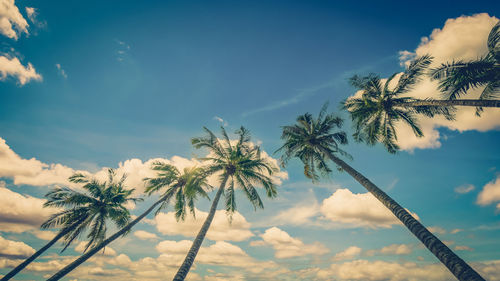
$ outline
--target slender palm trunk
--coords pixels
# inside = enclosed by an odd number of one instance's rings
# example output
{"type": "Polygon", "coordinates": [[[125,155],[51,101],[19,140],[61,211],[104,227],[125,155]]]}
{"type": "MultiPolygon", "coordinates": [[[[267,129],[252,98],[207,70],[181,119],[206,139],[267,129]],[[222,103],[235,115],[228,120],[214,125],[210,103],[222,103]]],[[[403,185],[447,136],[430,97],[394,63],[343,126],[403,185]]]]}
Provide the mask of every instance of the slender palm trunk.
{"type": "Polygon", "coordinates": [[[413,101],[403,104],[406,106],[462,106],[486,107],[500,107],[500,100],[495,100],[473,99],[456,99],[454,100],[421,100],[413,101]]]}
{"type": "Polygon", "coordinates": [[[0,281],[6,281],[12,278],[13,277],[22,270],[44,252],[66,234],[74,228],[69,228],[67,229],[62,231],[57,234],[53,239],[27,259],[12,270],[3,277],[0,281]]]}
{"type": "Polygon", "coordinates": [[[395,216],[444,264],[459,281],[485,281],[482,277],[464,261],[459,257],[419,222],[408,212],[395,201],[373,183],[342,160],[333,155],[329,155],[332,161],[348,173],[371,193],[395,215],[395,216]]]}
{"type": "Polygon", "coordinates": [[[201,246],[205,236],[207,232],[214,217],[217,207],[220,198],[228,178],[227,174],[221,183],[219,188],[213,201],[208,215],[205,221],[195,239],[183,263],[179,269],[174,277],[173,281],[183,281],[186,277],[190,269],[201,246]]]}
{"type": "Polygon", "coordinates": [[[136,224],[146,216],[162,202],[163,198],[154,203],[153,205],[142,214],[135,219],[127,225],[111,236],[106,239],[98,245],[92,248],[70,264],[65,267],[48,279],[46,281],[51,281],[58,280],[66,275],[78,266],[83,263],[91,257],[113,241],[121,236],[132,228],[136,224]]]}

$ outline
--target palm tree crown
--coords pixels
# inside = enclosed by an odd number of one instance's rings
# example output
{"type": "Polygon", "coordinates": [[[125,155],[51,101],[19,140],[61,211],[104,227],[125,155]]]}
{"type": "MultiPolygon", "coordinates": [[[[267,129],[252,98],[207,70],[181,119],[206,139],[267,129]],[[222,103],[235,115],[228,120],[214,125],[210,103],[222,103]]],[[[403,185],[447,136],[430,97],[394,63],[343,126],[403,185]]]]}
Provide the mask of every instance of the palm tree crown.
{"type": "Polygon", "coordinates": [[[174,207],[176,219],[184,220],[186,213],[186,207],[188,207],[190,212],[195,216],[195,202],[199,196],[209,198],[204,188],[212,188],[207,183],[206,171],[203,169],[198,167],[184,168],[182,174],[175,166],[160,162],[153,162],[152,169],[158,172],[157,177],[153,178],[145,178],[146,186],[146,193],[149,195],[162,189],[166,188],[161,197],[161,203],[156,212],[156,214],[168,206],[169,201],[174,197],[175,197],[174,207]]]}
{"type": "Polygon", "coordinates": [[[283,131],[281,137],[285,142],[276,152],[282,152],[281,161],[282,166],[285,166],[290,159],[297,156],[304,164],[304,172],[305,176],[315,181],[319,180],[320,176],[325,176],[332,172],[326,162],[328,155],[338,153],[344,156],[351,157],[346,152],[339,148],[339,144],[348,144],[347,136],[344,131],[332,132],[334,128],[341,128],[343,121],[341,118],[331,114],[326,114],[327,104],[325,104],[320,112],[318,118],[314,119],[310,113],[298,116],[296,124],[289,126],[282,126],[283,131]]]}
{"type": "Polygon", "coordinates": [[[235,196],[235,186],[239,186],[244,192],[255,209],[264,207],[261,199],[255,188],[255,184],[263,185],[268,197],[273,198],[277,196],[276,186],[271,177],[277,171],[277,167],[262,157],[260,147],[250,143],[250,135],[248,130],[243,127],[236,131],[238,137],[238,141],[231,141],[225,129],[221,127],[223,138],[222,143],[209,129],[204,128],[208,136],[192,138],[192,143],[195,148],[208,148],[210,152],[208,156],[200,159],[211,163],[206,166],[207,174],[220,174],[219,178],[222,182],[226,182],[227,187],[225,195],[226,210],[229,214],[235,211],[236,207],[235,196]]]}
{"type": "Polygon", "coordinates": [[[141,199],[130,197],[135,189],[125,189],[124,182],[127,176],[123,175],[119,181],[115,180],[115,171],[112,169],[108,169],[108,182],[102,182],[80,173],[75,174],[68,179],[74,183],[82,183],[84,192],[79,191],[66,187],[58,187],[46,194],[48,200],[43,206],[50,207],[64,207],[68,209],[55,214],[44,223],[42,224],[42,228],[61,227],[62,231],[65,229],[71,229],[64,237],[64,246],[63,251],[78,237],[88,228],[90,228],[87,235],[89,240],[85,248],[85,252],[90,247],[98,244],[104,240],[107,228],[106,222],[109,218],[117,227],[121,228],[129,222],[130,218],[130,214],[124,204],[128,202],[136,202],[141,199]]]}
{"type": "Polygon", "coordinates": [[[433,59],[427,55],[416,59],[411,63],[402,75],[394,74],[384,82],[378,75],[373,74],[363,77],[356,75],[349,79],[352,86],[361,91],[361,97],[351,97],[344,101],[343,108],[348,110],[351,116],[355,130],[353,136],[356,141],[361,141],[373,145],[378,142],[382,143],[390,153],[395,153],[400,148],[396,143],[397,137],[395,125],[398,121],[402,121],[411,127],[414,133],[418,137],[422,137],[423,133],[420,128],[416,119],[417,114],[422,114],[431,117],[438,115],[442,115],[451,121],[453,118],[453,108],[444,106],[418,105],[414,105],[417,99],[402,96],[412,90],[415,84],[420,81],[421,76],[429,65],[433,59]],[[391,82],[399,75],[399,80],[393,88],[391,82]]]}
{"type": "Polygon", "coordinates": [[[488,53],[484,56],[476,60],[467,62],[460,60],[449,63],[445,63],[431,71],[430,75],[434,79],[440,80],[439,88],[447,99],[455,99],[467,93],[469,89],[486,86],[480,95],[479,99],[491,99],[498,98],[500,91],[500,20],[492,29],[489,34],[487,41],[488,53]]]}

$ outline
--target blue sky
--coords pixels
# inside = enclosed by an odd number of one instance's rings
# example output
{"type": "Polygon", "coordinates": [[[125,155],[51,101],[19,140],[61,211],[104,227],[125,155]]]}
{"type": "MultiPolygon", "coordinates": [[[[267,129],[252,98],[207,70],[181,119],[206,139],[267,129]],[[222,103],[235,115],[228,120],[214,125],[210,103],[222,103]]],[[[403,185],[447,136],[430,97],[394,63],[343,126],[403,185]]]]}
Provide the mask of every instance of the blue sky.
{"type": "MultiPolygon", "coordinates": [[[[16,215],[0,209],[0,274],[4,274],[23,256],[47,242],[36,229],[36,206],[51,187],[64,184],[68,173],[81,169],[98,175],[106,167],[118,168],[140,179],[152,158],[163,158],[178,163],[186,163],[204,153],[191,148],[190,138],[202,134],[202,125],[214,130],[222,125],[232,132],[242,124],[251,130],[253,138],[271,155],[280,145],[280,126],[293,123],[297,115],[309,112],[316,114],[324,102],[330,101],[330,110],[338,112],[339,102],[355,94],[346,79],[355,74],[377,73],[384,77],[403,70],[402,50],[415,53],[429,52],[442,62],[458,59],[473,59],[484,54],[486,36],[498,18],[499,5],[488,1],[425,1],[410,5],[399,2],[263,1],[70,1],[64,2],[0,0],[12,9],[0,12],[0,19],[10,24],[0,29],[0,139],[0,186],[6,198],[18,198],[12,208],[20,208],[26,200],[34,212],[21,211],[16,215]],[[22,251],[14,255],[5,249],[22,251]]],[[[375,274],[378,267],[396,271],[407,268],[400,280],[452,280],[452,276],[409,232],[375,209],[373,217],[356,209],[366,191],[345,173],[333,173],[330,179],[314,185],[304,177],[299,163],[292,161],[279,188],[279,198],[265,201],[266,208],[257,212],[240,196],[238,206],[242,221],[233,225],[237,238],[219,237],[205,240],[204,252],[191,276],[195,280],[362,280],[366,277],[341,276],[340,271],[357,272],[362,265],[369,276],[389,277],[375,274]],[[357,211],[350,221],[329,204],[334,199],[357,211]],[[235,255],[232,261],[213,262],[229,253],[235,255]]],[[[473,110],[460,110],[456,123],[425,119],[420,120],[427,137],[417,140],[402,129],[399,139],[403,151],[392,156],[379,146],[372,147],[351,143],[345,149],[354,156],[352,165],[412,212],[463,258],[492,280],[500,280],[499,234],[500,190],[499,170],[500,112],[495,109],[487,110],[481,118],[473,117],[473,110]]],[[[180,230],[162,230],[159,224],[169,221],[166,214],[163,219],[139,224],[136,228],[152,235],[133,234],[111,245],[116,254],[90,261],[86,266],[103,270],[76,272],[69,280],[102,280],[102,272],[110,273],[106,279],[153,280],[171,274],[176,265],[162,263],[162,254],[178,260],[184,246],[198,230],[194,224],[191,236],[180,230]],[[158,273],[150,276],[126,263],[128,258],[134,264],[158,273]],[[172,254],[165,245],[181,250],[172,254]]],[[[40,264],[19,275],[19,280],[41,280],[80,253],[71,248],[61,256],[57,246],[39,259],[40,264]]],[[[437,93],[424,81],[414,94],[419,97],[432,97],[437,93]]],[[[137,215],[151,203],[151,199],[137,205],[131,212],[137,215]]],[[[208,211],[208,202],[200,201],[197,208],[208,211]]],[[[348,119],[344,129],[352,133],[348,119]]],[[[225,230],[222,218],[218,227],[225,230]]],[[[347,112],[338,113],[347,119],[347,112]]]]}

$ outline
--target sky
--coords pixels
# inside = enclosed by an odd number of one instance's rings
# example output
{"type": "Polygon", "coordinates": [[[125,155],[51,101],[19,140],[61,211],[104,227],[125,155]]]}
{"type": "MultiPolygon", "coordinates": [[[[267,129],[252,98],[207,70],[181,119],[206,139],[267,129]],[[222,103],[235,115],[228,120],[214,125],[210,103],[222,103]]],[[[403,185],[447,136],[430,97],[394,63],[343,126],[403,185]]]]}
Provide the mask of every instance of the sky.
{"type": "MultiPolygon", "coordinates": [[[[190,138],[203,135],[203,125],[218,133],[221,126],[231,133],[243,125],[251,131],[253,143],[260,144],[269,160],[277,163],[282,125],[294,124],[296,116],[309,112],[316,115],[324,103],[329,101],[329,110],[346,119],[343,130],[352,135],[349,113],[340,111],[339,103],[356,93],[346,80],[354,74],[378,73],[382,78],[401,71],[411,58],[431,53],[434,66],[454,60],[472,60],[487,54],[486,37],[499,18],[500,5],[490,1],[421,1],[410,4],[393,1],[162,1],[42,1],[0,0],[0,276],[47,243],[57,231],[42,231],[38,226],[57,210],[42,207],[45,193],[58,186],[71,186],[67,178],[79,170],[101,179],[109,167],[128,174],[127,185],[147,200],[129,208],[133,216],[143,213],[157,197],[145,197],[142,179],[154,175],[150,168],[154,160],[162,160],[181,168],[199,164],[206,151],[193,149],[190,138]]],[[[347,174],[336,171],[315,185],[304,176],[301,164],[295,159],[277,175],[278,198],[264,200],[265,209],[255,211],[242,193],[237,194],[237,210],[230,225],[221,204],[187,280],[371,280],[376,281],[455,280],[445,267],[367,191],[347,174]]],[[[500,280],[500,109],[486,109],[480,118],[474,115],[475,108],[458,110],[456,121],[419,118],[425,136],[417,139],[404,124],[398,124],[398,142],[402,150],[397,155],[388,154],[381,145],[371,147],[351,141],[343,148],[354,157],[347,162],[399,202],[487,280],[500,280]]],[[[105,251],[76,269],[64,280],[167,280],[175,274],[211,205],[208,200],[198,200],[196,220],[188,216],[185,222],[176,222],[170,207],[138,224],[127,236],[115,241],[105,251]]],[[[83,236],[63,253],[59,243],[16,276],[16,280],[44,280],[80,255],[85,241],[83,236]]],[[[424,79],[409,95],[420,98],[439,98],[436,82],[424,79]]],[[[481,89],[474,89],[466,98],[477,97],[481,89]]]]}

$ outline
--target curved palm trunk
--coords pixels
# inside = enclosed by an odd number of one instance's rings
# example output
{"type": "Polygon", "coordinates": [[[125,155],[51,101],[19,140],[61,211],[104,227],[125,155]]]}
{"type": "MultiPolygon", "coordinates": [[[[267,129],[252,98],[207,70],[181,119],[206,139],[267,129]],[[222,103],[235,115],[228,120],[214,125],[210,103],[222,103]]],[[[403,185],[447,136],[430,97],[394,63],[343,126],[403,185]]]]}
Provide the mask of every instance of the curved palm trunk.
{"type": "Polygon", "coordinates": [[[473,99],[456,99],[454,100],[420,100],[404,103],[404,106],[445,106],[443,107],[450,106],[463,106],[486,107],[500,107],[500,100],[495,100],[473,99]]]}
{"type": "Polygon", "coordinates": [[[49,242],[43,247],[37,251],[31,256],[24,261],[8,273],[1,279],[1,281],[5,281],[10,279],[13,277],[22,270],[44,252],[49,248],[55,243],[72,229],[73,228],[70,228],[63,231],[58,234],[49,242]]]}
{"type": "Polygon", "coordinates": [[[94,247],[74,261],[70,264],[65,267],[48,279],[47,281],[59,280],[78,266],[83,263],[110,243],[121,236],[132,228],[136,224],[146,216],[159,204],[164,200],[160,199],[160,200],[156,201],[152,206],[134,220],[114,234],[106,239],[98,245],[94,247]]]}
{"type": "Polygon", "coordinates": [[[484,280],[481,276],[464,261],[459,257],[435,236],[429,231],[408,212],[395,201],[373,183],[342,160],[333,155],[329,155],[332,161],[336,163],[340,167],[346,171],[357,181],[369,191],[397,217],[438,259],[445,265],[458,280],[465,281],[478,281],[484,280]]]}
{"type": "Polygon", "coordinates": [[[218,202],[224,189],[228,176],[226,176],[223,180],[212,203],[209,213],[205,221],[195,239],[185,259],[174,277],[173,281],[183,281],[186,277],[202,244],[202,243],[207,232],[214,217],[217,208],[218,202]]]}

